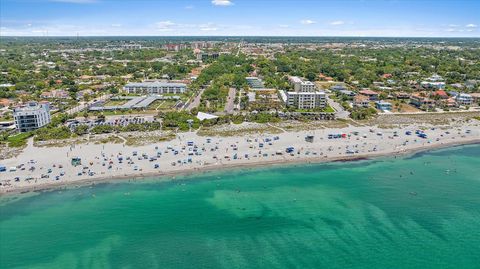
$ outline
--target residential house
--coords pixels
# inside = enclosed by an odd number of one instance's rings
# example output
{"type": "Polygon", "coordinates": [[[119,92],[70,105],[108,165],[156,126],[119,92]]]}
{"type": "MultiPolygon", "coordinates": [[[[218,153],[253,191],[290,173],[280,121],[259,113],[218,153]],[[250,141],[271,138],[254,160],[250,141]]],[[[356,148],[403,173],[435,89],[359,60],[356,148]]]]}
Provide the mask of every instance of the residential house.
{"type": "Polygon", "coordinates": [[[410,98],[410,94],[409,94],[405,92],[396,92],[398,93],[394,93],[394,95],[397,99],[402,100],[408,99],[410,98]]]}
{"type": "Polygon", "coordinates": [[[378,98],[379,94],[376,92],[368,89],[364,89],[359,92],[360,94],[369,98],[369,100],[373,101],[378,100],[378,98]]]}
{"type": "Polygon", "coordinates": [[[55,98],[60,99],[66,99],[70,98],[69,94],[67,91],[59,89],[59,90],[46,91],[41,93],[40,97],[46,99],[51,99],[55,98]]]}
{"type": "Polygon", "coordinates": [[[77,99],[81,99],[88,95],[89,96],[93,95],[94,93],[93,91],[89,89],[87,89],[77,92],[77,99]]]}
{"type": "Polygon", "coordinates": [[[376,101],[375,104],[377,109],[384,111],[391,111],[392,107],[392,104],[391,103],[380,100],[381,101],[376,101]]]}
{"type": "Polygon", "coordinates": [[[336,84],[338,85],[335,85],[331,87],[330,86],[330,90],[335,92],[336,91],[347,90],[347,89],[344,85],[340,84],[336,84]]]}
{"type": "Polygon", "coordinates": [[[460,105],[467,106],[471,106],[473,102],[473,97],[469,94],[463,93],[461,93],[455,97],[456,102],[460,105]]]}
{"type": "Polygon", "coordinates": [[[343,96],[347,97],[349,99],[353,99],[356,95],[356,93],[352,91],[346,90],[340,90],[339,93],[340,94],[343,96]]]}
{"type": "Polygon", "coordinates": [[[469,95],[471,95],[473,99],[473,103],[476,104],[480,104],[480,92],[476,93],[472,93],[469,95]]]}
{"type": "Polygon", "coordinates": [[[432,108],[436,105],[435,104],[434,100],[431,99],[421,95],[419,93],[415,93],[410,96],[410,103],[418,108],[432,108]]]}
{"type": "Polygon", "coordinates": [[[357,95],[356,97],[355,95],[353,102],[353,106],[357,108],[368,108],[370,104],[370,100],[369,97],[362,95],[357,95]]]}
{"type": "Polygon", "coordinates": [[[448,99],[449,97],[447,93],[443,90],[439,90],[435,91],[431,96],[434,97],[438,97],[440,99],[448,99]]]}
{"type": "Polygon", "coordinates": [[[1,98],[0,101],[0,108],[5,107],[9,107],[11,103],[11,101],[9,99],[5,98],[1,98]]]}

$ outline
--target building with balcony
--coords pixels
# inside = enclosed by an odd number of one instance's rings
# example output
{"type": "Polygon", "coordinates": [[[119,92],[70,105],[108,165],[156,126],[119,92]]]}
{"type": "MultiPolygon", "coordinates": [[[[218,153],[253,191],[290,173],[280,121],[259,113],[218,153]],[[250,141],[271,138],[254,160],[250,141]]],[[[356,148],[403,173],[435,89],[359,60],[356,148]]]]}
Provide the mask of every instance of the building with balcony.
{"type": "Polygon", "coordinates": [[[29,102],[27,105],[15,108],[14,107],[13,114],[16,127],[19,132],[27,132],[43,127],[51,122],[50,110],[49,105],[45,103],[41,104],[34,102],[29,102]]]}
{"type": "Polygon", "coordinates": [[[356,97],[355,95],[353,102],[353,106],[356,108],[368,108],[370,105],[370,100],[367,96],[361,95],[357,95],[356,97]]]}
{"type": "Polygon", "coordinates": [[[130,94],[181,94],[187,92],[187,87],[185,83],[162,82],[155,81],[153,82],[129,83],[124,86],[124,91],[130,94]]]}
{"type": "Polygon", "coordinates": [[[383,101],[381,100],[382,101],[377,101],[375,102],[376,108],[382,111],[391,111],[392,109],[392,104],[388,102],[383,101]]]}
{"type": "Polygon", "coordinates": [[[470,94],[460,93],[455,98],[456,102],[460,105],[467,106],[471,106],[473,102],[473,98],[470,94]]]}
{"type": "Polygon", "coordinates": [[[286,93],[286,105],[290,107],[294,107],[298,109],[308,109],[325,108],[327,105],[326,94],[322,91],[317,91],[315,84],[309,81],[305,81],[298,77],[293,76],[289,77],[289,81],[292,86],[294,91],[290,91],[286,93]]]}
{"type": "Polygon", "coordinates": [[[326,93],[318,91],[316,92],[287,92],[287,106],[292,107],[299,109],[306,109],[325,108],[327,104],[326,97],[326,93]]]}

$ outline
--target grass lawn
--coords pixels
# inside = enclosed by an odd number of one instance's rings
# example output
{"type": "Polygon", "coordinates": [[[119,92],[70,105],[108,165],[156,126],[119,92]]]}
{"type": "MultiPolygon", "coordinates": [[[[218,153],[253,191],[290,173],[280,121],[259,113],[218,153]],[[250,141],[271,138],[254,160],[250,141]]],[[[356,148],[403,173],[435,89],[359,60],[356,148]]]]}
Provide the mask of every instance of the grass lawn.
{"type": "Polygon", "coordinates": [[[13,117],[0,117],[0,122],[9,121],[13,121],[14,120],[13,117]]]}
{"type": "Polygon", "coordinates": [[[130,100],[121,99],[123,100],[112,100],[112,99],[108,101],[105,105],[106,106],[119,106],[124,104],[130,100]]]}
{"type": "Polygon", "coordinates": [[[321,109],[316,110],[318,109],[298,109],[294,111],[296,112],[316,112],[329,113],[333,113],[336,111],[330,106],[329,106],[325,107],[326,108],[319,110],[321,109]]]}
{"type": "Polygon", "coordinates": [[[167,110],[172,109],[177,102],[176,100],[157,100],[148,106],[148,110],[154,110],[158,108],[160,110],[167,110]]]}
{"type": "MultiPolygon", "coordinates": [[[[409,104],[400,104],[400,112],[421,112],[421,110],[409,104]]],[[[398,110],[398,108],[394,106],[392,109],[392,112],[397,112],[398,110]]]]}
{"type": "MultiPolygon", "coordinates": [[[[113,116],[132,115],[148,115],[157,114],[157,111],[153,110],[111,110],[107,110],[102,112],[98,112],[98,116],[99,115],[103,114],[105,116],[113,116]]],[[[88,115],[90,117],[96,117],[97,115],[97,114],[93,112],[89,112],[88,115]]],[[[76,118],[84,118],[82,113],[76,118]]]]}
{"type": "Polygon", "coordinates": [[[13,136],[9,136],[7,139],[8,145],[11,147],[20,147],[25,145],[28,138],[29,138],[34,135],[33,134],[32,132],[28,132],[24,133],[21,133],[13,136]]]}

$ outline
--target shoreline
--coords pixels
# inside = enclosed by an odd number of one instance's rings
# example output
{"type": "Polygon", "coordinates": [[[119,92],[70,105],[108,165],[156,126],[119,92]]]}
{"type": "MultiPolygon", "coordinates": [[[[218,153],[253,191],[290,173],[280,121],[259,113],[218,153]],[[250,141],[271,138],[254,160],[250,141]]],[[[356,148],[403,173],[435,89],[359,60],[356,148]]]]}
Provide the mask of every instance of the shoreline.
{"type": "Polygon", "coordinates": [[[455,141],[437,144],[430,144],[425,146],[388,152],[371,152],[362,154],[350,155],[335,157],[303,157],[296,159],[268,160],[261,160],[248,163],[234,163],[211,165],[200,167],[186,168],[179,171],[175,170],[160,172],[147,172],[139,174],[127,174],[115,176],[103,176],[72,181],[68,181],[54,182],[32,186],[25,186],[19,187],[9,190],[0,189],[0,197],[7,197],[13,195],[20,195],[35,192],[47,192],[61,190],[67,190],[72,188],[80,188],[105,183],[116,183],[127,180],[141,180],[150,179],[161,182],[169,180],[176,180],[176,176],[190,176],[196,174],[205,174],[214,171],[220,171],[240,169],[254,169],[260,167],[267,166],[270,168],[279,165],[285,164],[289,165],[306,164],[316,164],[342,162],[351,162],[376,159],[375,158],[404,156],[422,152],[454,147],[470,145],[480,144],[480,137],[463,141],[455,141]]]}

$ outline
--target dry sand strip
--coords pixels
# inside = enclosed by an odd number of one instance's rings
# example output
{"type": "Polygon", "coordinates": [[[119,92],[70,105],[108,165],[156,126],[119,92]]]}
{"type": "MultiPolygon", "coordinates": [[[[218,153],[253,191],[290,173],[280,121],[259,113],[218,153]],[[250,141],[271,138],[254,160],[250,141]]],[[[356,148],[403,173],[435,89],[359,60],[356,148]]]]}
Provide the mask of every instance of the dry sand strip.
{"type": "Polygon", "coordinates": [[[342,160],[352,160],[377,156],[390,156],[439,147],[480,142],[480,127],[477,121],[439,128],[435,126],[423,127],[426,138],[420,137],[414,132],[420,128],[414,125],[398,128],[384,129],[364,126],[343,128],[333,128],[303,131],[295,131],[269,135],[265,134],[225,137],[204,137],[192,132],[179,134],[174,140],[135,147],[122,144],[87,144],[57,147],[36,147],[31,143],[17,156],[0,162],[8,171],[0,173],[0,194],[14,193],[65,186],[90,184],[94,182],[110,181],[118,179],[129,179],[145,177],[157,177],[188,173],[194,173],[225,168],[251,167],[282,163],[309,163],[342,160]],[[80,157],[82,165],[73,166],[71,162],[73,157],[80,157]],[[309,135],[314,135],[313,143],[304,139],[309,135]]]}

